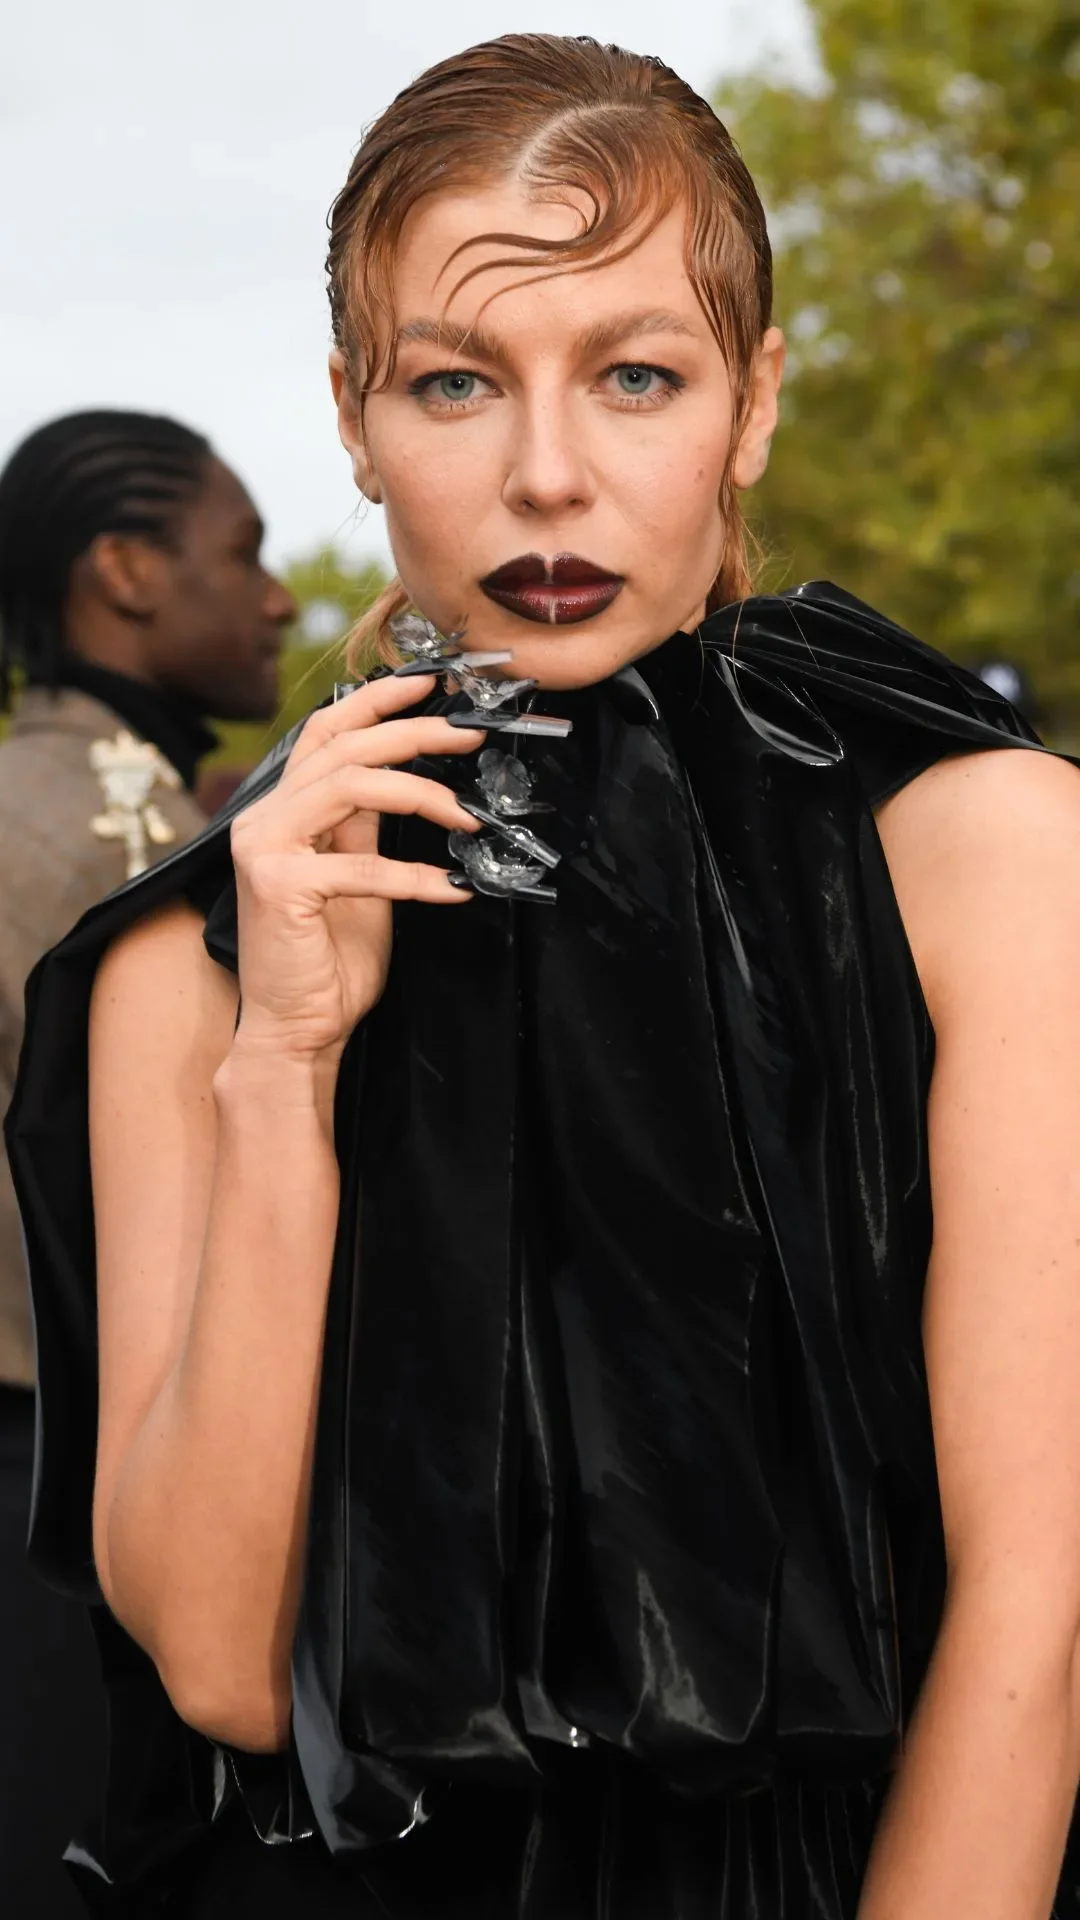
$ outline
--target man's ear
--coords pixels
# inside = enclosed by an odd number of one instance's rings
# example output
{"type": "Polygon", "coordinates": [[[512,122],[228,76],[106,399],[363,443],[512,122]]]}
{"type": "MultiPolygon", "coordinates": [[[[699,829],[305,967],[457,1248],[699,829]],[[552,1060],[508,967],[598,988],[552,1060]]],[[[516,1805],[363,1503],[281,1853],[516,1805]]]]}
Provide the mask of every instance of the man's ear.
{"type": "Polygon", "coordinates": [[[165,550],[137,537],[107,532],[96,537],[85,555],[85,569],[97,593],[114,610],[131,619],[146,620],[153,617],[169,589],[169,555],[165,550]]]}
{"type": "Polygon", "coordinates": [[[333,348],[329,357],[330,380],[336,406],[339,437],[349,455],[355,484],[361,493],[374,504],[380,504],[382,499],[381,489],[369,458],[363,431],[361,409],[348,377],[344,356],[338,348],[333,348]]]}
{"type": "Polygon", "coordinates": [[[735,460],[733,474],[735,486],[742,489],[752,486],[761,478],[767,467],[771,442],[778,420],[780,391],[786,353],[786,342],[780,329],[772,326],[766,332],[756,357],[752,378],[750,404],[735,460]]]}

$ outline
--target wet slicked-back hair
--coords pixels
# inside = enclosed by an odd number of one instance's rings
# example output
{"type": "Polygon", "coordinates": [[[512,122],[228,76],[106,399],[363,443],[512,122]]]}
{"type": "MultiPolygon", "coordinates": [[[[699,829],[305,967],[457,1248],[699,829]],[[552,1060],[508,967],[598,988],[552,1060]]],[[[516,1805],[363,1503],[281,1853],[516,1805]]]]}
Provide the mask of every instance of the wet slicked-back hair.
{"type": "MultiPolygon", "coordinates": [[[[744,597],[751,587],[744,528],[733,483],[734,458],[748,406],[755,353],[772,318],[772,260],[764,213],[749,172],[728,132],[708,104],[663,63],[582,37],[506,35],[439,62],[403,91],[367,132],[331,212],[327,269],[333,330],[353,390],[361,396],[392,377],[394,352],[393,271],[396,251],[407,216],[425,196],[514,180],[542,201],[582,193],[592,213],[580,235],[558,241],[511,233],[480,233],[460,249],[459,272],[448,280],[447,303],[463,282],[509,264],[529,279],[542,272],[583,271],[628,254],[674,206],[686,206],[686,269],[728,365],[735,405],[735,432],[719,505],[729,532],[722,566],[710,596],[710,608],[744,597]],[[496,257],[471,265],[467,255],[479,246],[496,247],[496,257]]],[[[405,601],[396,582],[363,622],[364,640],[405,601]]]]}
{"type": "Polygon", "coordinates": [[[64,615],[72,568],[100,534],[129,534],[166,547],[173,541],[179,516],[201,490],[212,451],[206,438],[170,418],[126,411],[98,410],[68,415],[38,428],[19,445],[0,474],[0,704],[7,707],[13,668],[47,684],[54,681],[64,644],[64,615]]]}

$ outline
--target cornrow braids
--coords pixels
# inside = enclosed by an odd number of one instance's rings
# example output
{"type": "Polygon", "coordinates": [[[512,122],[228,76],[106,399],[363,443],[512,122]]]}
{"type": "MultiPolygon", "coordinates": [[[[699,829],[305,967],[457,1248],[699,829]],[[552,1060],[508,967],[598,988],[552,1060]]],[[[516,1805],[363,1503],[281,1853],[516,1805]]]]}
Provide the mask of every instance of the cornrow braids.
{"type": "Polygon", "coordinates": [[[67,415],[35,430],[16,448],[0,475],[0,707],[8,706],[13,668],[47,684],[54,684],[65,642],[64,613],[73,566],[101,533],[137,535],[153,544],[170,545],[178,515],[200,490],[212,452],[206,438],[170,418],[126,411],[96,410],[67,415]]]}

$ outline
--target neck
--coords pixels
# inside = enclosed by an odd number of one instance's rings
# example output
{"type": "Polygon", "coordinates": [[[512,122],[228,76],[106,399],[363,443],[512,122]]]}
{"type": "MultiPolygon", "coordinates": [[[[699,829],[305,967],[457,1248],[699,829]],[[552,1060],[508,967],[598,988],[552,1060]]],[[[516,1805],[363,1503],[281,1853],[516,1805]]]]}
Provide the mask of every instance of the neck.
{"type": "Polygon", "coordinates": [[[92,670],[101,670],[153,688],[155,683],[147,664],[141,624],[136,622],[97,618],[75,617],[65,622],[62,658],[64,662],[77,661],[92,670]]]}

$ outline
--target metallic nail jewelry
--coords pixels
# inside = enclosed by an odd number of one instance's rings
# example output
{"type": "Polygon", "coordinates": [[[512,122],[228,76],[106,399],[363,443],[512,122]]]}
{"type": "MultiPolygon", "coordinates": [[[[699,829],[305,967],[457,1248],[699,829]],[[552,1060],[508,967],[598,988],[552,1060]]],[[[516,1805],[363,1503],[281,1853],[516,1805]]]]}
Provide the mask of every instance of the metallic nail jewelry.
{"type": "MultiPolygon", "coordinates": [[[[553,903],[558,896],[546,877],[562,856],[522,822],[524,817],[553,810],[532,798],[533,779],[521,760],[490,746],[478,756],[476,788],[458,798],[460,806],[483,824],[484,832],[473,834],[458,830],[449,835],[449,851],[463,869],[447,876],[454,887],[490,896],[553,903]]],[[[535,690],[535,680],[486,678],[485,670],[509,663],[513,654],[502,651],[461,651],[464,630],[443,637],[432,624],[413,612],[393,618],[388,625],[395,644],[407,660],[393,671],[399,679],[434,673],[454,681],[470,702],[469,708],[445,715],[449,725],[491,733],[566,737],[572,729],[571,721],[521,710],[518,704],[535,690]]],[[[355,683],[339,683],[334,690],[335,702],[355,690],[355,683]]]]}

